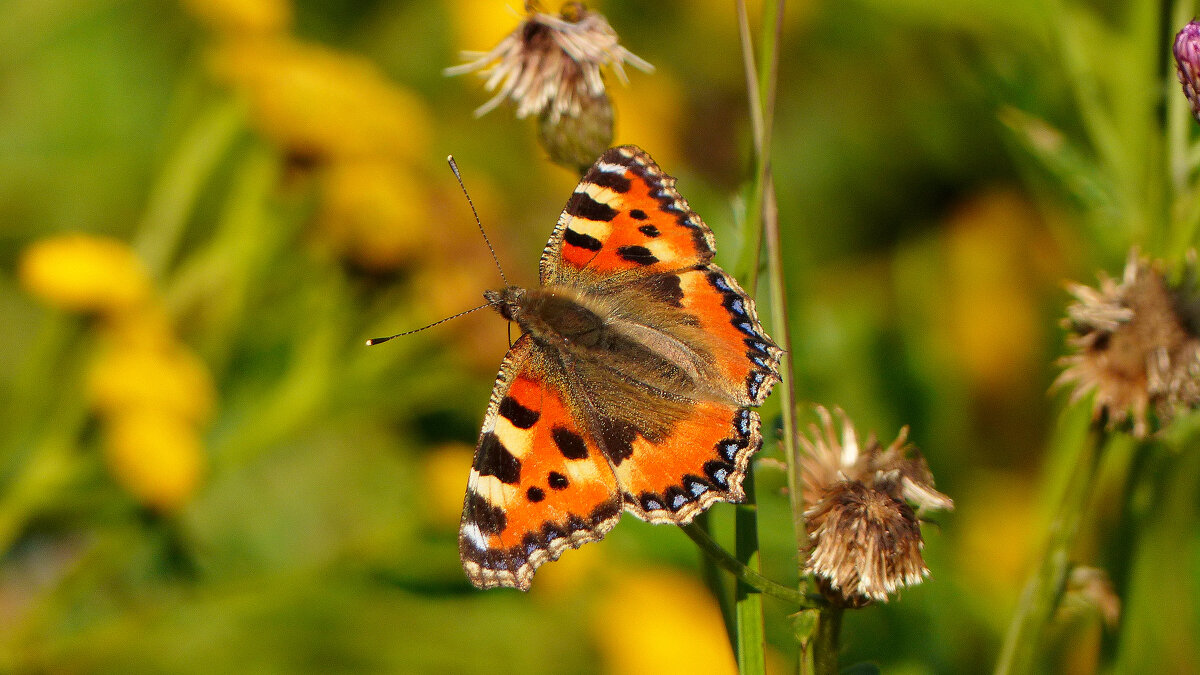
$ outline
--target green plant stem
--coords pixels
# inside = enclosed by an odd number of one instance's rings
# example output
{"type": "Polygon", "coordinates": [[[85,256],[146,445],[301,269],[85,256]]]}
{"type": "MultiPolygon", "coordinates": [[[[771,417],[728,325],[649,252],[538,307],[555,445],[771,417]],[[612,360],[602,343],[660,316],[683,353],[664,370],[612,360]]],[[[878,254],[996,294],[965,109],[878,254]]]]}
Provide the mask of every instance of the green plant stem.
{"type": "Polygon", "coordinates": [[[692,523],[681,528],[697,545],[703,552],[721,568],[727,571],[740,581],[771,597],[801,608],[816,608],[823,607],[825,603],[822,597],[809,595],[796,589],[785,586],[766,577],[757,571],[745,565],[722,547],[706,532],[692,523]]]}
{"type": "Polygon", "coordinates": [[[65,402],[61,413],[47,425],[48,432],[39,442],[12,481],[4,485],[0,502],[0,555],[6,552],[20,535],[32,516],[45,504],[60,494],[60,489],[77,475],[81,467],[81,463],[75,453],[80,432],[86,420],[87,410],[80,400],[72,399],[65,402]]]}
{"type": "MultiPolygon", "coordinates": [[[[758,587],[747,582],[745,574],[736,581],[734,594],[737,635],[737,657],[740,673],[765,673],[765,632],[763,612],[762,592],[758,587]]],[[[749,466],[743,484],[747,498],[735,508],[735,557],[745,571],[751,572],[761,578],[761,553],[759,547],[757,524],[758,507],[753,496],[755,492],[753,466],[749,466]]]]}
{"type": "Polygon", "coordinates": [[[780,392],[782,399],[781,410],[783,426],[782,446],[788,468],[787,475],[789,498],[797,545],[797,556],[806,547],[807,535],[804,524],[804,506],[802,496],[802,486],[796,441],[797,431],[795,424],[795,379],[791,356],[790,324],[786,302],[787,293],[783,267],[782,247],[773,177],[768,174],[764,207],[765,236],[767,247],[767,272],[771,303],[770,308],[775,338],[783,353],[780,364],[781,375],[780,392]]]}
{"type": "Polygon", "coordinates": [[[201,114],[185,132],[178,146],[170,156],[150,191],[146,212],[133,246],[152,275],[157,278],[162,277],[175,254],[187,222],[202,188],[242,128],[245,115],[244,107],[240,101],[230,99],[219,102],[201,114]]]}
{"type": "MultiPolygon", "coordinates": [[[[1187,191],[1191,169],[1189,159],[1188,130],[1191,116],[1187,100],[1180,90],[1172,57],[1169,53],[1165,56],[1170,62],[1166,70],[1164,89],[1166,93],[1166,142],[1171,191],[1178,197],[1187,191]]],[[[1172,27],[1181,28],[1191,17],[1191,0],[1180,0],[1175,2],[1171,14],[1172,27]]]]}
{"type": "MultiPolygon", "coordinates": [[[[751,296],[756,294],[764,226],[762,218],[766,178],[769,174],[769,145],[776,73],[779,18],[782,12],[782,2],[764,10],[760,58],[762,63],[770,65],[760,71],[756,66],[745,0],[736,0],[735,4],[743,53],[749,108],[754,144],[754,174],[743,227],[743,247],[737,270],[751,296]]],[[[739,579],[735,592],[738,662],[742,673],[765,673],[765,647],[762,598],[757,589],[739,579]]],[[[753,465],[744,480],[745,502],[735,507],[735,554],[739,563],[757,573],[761,568],[757,529],[757,506],[755,501],[753,465]]]]}
{"type": "Polygon", "coordinates": [[[842,607],[830,605],[820,610],[818,622],[813,642],[813,672],[817,675],[835,675],[838,671],[839,649],[839,641],[844,611],[842,607]]]}
{"type": "Polygon", "coordinates": [[[206,306],[206,321],[198,332],[200,337],[198,341],[211,367],[218,372],[223,368],[254,288],[268,263],[293,232],[284,221],[274,215],[272,199],[278,186],[281,168],[277,150],[255,145],[239,158],[218,221],[219,225],[209,240],[179,263],[164,291],[168,308],[175,317],[200,305],[206,306]]]}
{"type": "Polygon", "coordinates": [[[1099,424],[1093,424],[1072,465],[1073,471],[1069,478],[1059,510],[1050,523],[1046,551],[1038,568],[1026,584],[1021,596],[1017,610],[1010,623],[995,671],[996,675],[1017,675],[1031,672],[1036,662],[1042,636],[1053,617],[1070,571],[1072,550],[1096,483],[1100,452],[1107,440],[1107,434],[1099,424]]]}
{"type": "MultiPolygon", "coordinates": [[[[737,634],[731,597],[727,590],[720,567],[712,555],[701,546],[700,555],[701,575],[706,585],[717,600],[719,604],[728,639],[731,645],[735,643],[737,634]]],[[[699,513],[689,526],[693,526],[704,536],[712,542],[712,532],[711,523],[708,512],[699,513]]],[[[727,556],[736,563],[736,559],[720,548],[720,555],[727,556]]]]}
{"type": "Polygon", "coordinates": [[[1196,594],[1184,580],[1193,578],[1196,571],[1194,549],[1191,544],[1200,526],[1200,462],[1200,418],[1193,414],[1175,418],[1157,437],[1158,442],[1143,447],[1149,457],[1147,469],[1132,488],[1139,496],[1130,500],[1131,492],[1124,495],[1127,503],[1138,503],[1137,523],[1129,538],[1129,572],[1117,587],[1121,590],[1120,626],[1109,654],[1113,659],[1100,667],[1110,673],[1172,672],[1180,670],[1181,655],[1200,653],[1200,639],[1193,627],[1195,621],[1184,618],[1200,615],[1196,594]]]}
{"type": "MultiPolygon", "coordinates": [[[[1095,72],[1088,62],[1086,49],[1087,39],[1081,34],[1079,17],[1073,15],[1068,4],[1062,0],[1055,0],[1051,4],[1051,24],[1057,32],[1058,47],[1066,73],[1083,125],[1104,169],[1120,186],[1123,178],[1128,178],[1126,155],[1127,150],[1109,110],[1103,103],[1104,98],[1095,72]]],[[[1123,212],[1129,213],[1129,189],[1120,189],[1118,198],[1123,212]]],[[[1145,222],[1135,223],[1139,237],[1144,232],[1145,222]]]]}

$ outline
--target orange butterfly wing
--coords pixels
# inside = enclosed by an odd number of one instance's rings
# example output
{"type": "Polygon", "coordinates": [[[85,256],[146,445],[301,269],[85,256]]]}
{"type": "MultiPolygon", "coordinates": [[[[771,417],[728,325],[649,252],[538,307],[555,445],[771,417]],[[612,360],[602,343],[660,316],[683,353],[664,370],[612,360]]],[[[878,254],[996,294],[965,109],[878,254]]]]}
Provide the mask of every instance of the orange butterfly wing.
{"type": "Polygon", "coordinates": [[[574,274],[581,271],[600,276],[630,272],[641,275],[680,269],[709,262],[715,252],[715,242],[711,231],[674,187],[676,179],[665,174],[647,153],[634,146],[621,146],[606,151],[587,173],[567,202],[541,259],[540,276],[543,285],[574,278],[574,274]]]}
{"type": "Polygon", "coordinates": [[[686,418],[676,423],[670,436],[654,441],[641,435],[624,437],[620,449],[608,448],[626,508],[643,520],[686,524],[715,501],[743,502],[742,484],[752,455],[761,448],[760,417],[750,406],[759,406],[779,379],[778,369],[782,351],[764,334],[751,301],[732,278],[712,263],[678,273],[656,275],[678,279],[677,305],[708,337],[705,345],[722,380],[728,385],[730,400],[697,400],[686,418]]]}
{"type": "Polygon", "coordinates": [[[617,523],[620,513],[620,499],[613,470],[568,410],[564,392],[559,387],[561,379],[529,335],[520,337],[507,354],[496,381],[470,475],[459,535],[460,556],[469,579],[478,587],[509,586],[528,590],[535,568],[557,558],[565,550],[600,538],[617,523]]]}
{"type": "Polygon", "coordinates": [[[575,418],[582,413],[569,401],[587,398],[588,382],[569,382],[550,353],[525,334],[513,345],[497,378],[470,478],[460,534],[460,551],[467,576],[479,587],[506,586],[528,589],[535,568],[571,548],[599,539],[616,524],[622,507],[648,522],[686,523],[716,501],[743,501],[742,484],[752,456],[762,445],[759,415],[749,408],[761,404],[777,380],[781,351],[762,330],[753,302],[733,279],[711,260],[716,250],[711,231],[674,188],[675,182],[640,148],[625,146],[606,150],[572,194],[543,253],[540,266],[542,285],[570,286],[583,294],[612,291],[627,285],[657,305],[653,310],[679,312],[687,324],[699,327],[725,393],[719,400],[697,400],[686,415],[672,424],[669,436],[650,440],[633,428],[607,427],[605,420],[575,418]]]}
{"type": "Polygon", "coordinates": [[[682,309],[696,319],[703,330],[710,336],[714,351],[715,364],[729,382],[740,387],[742,396],[737,399],[745,405],[760,406],[779,379],[778,369],[782,352],[766,334],[757,316],[753,300],[749,298],[734,278],[715,264],[707,264],[678,274],[682,309]]]}

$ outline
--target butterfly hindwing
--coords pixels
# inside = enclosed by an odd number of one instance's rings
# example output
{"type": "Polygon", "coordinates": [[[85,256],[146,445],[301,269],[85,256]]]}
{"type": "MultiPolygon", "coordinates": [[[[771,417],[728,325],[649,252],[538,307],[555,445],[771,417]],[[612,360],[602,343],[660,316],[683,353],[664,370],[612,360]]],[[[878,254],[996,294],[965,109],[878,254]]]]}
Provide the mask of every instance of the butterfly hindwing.
{"type": "Polygon", "coordinates": [[[616,524],[620,514],[620,499],[612,469],[570,411],[560,376],[530,336],[524,335],[512,346],[498,376],[478,445],[466,495],[459,539],[460,553],[467,576],[479,588],[507,586],[528,590],[535,568],[557,558],[565,550],[599,539],[616,524]]]}
{"type": "Polygon", "coordinates": [[[746,497],[742,486],[751,456],[761,448],[762,440],[758,414],[745,407],[705,400],[694,405],[690,415],[676,423],[670,434],[662,438],[634,437],[627,448],[628,457],[615,466],[625,508],[640,518],[651,522],[686,524],[716,501],[741,502],[746,497]]]}
{"type": "Polygon", "coordinates": [[[620,146],[606,151],[582,179],[564,209],[541,259],[541,282],[547,284],[573,278],[579,272],[600,276],[623,274],[638,275],[680,269],[708,262],[716,251],[712,232],[675,188],[675,179],[663,172],[649,155],[636,146],[620,146]]]}
{"type": "Polygon", "coordinates": [[[724,381],[734,386],[737,399],[745,405],[760,405],[780,378],[779,367],[782,351],[766,334],[757,316],[753,300],[747,296],[735,279],[715,264],[710,264],[678,274],[681,310],[693,316],[708,339],[709,349],[724,381]]]}

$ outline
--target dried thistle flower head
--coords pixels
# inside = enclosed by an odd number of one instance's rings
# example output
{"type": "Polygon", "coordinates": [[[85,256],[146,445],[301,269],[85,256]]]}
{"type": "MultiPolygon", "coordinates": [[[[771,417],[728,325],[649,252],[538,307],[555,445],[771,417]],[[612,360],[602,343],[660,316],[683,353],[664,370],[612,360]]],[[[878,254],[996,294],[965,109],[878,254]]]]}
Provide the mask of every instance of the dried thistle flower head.
{"type": "Polygon", "coordinates": [[[534,2],[526,3],[528,16],[493,49],[487,52],[464,52],[468,62],[445,70],[447,76],[479,71],[486,79],[485,88],[497,93],[475,111],[478,117],[494,109],[505,99],[511,99],[517,106],[516,117],[524,118],[530,115],[544,115],[554,124],[563,116],[579,117],[595,98],[606,97],[601,68],[611,66],[623,84],[628,81],[623,66],[627,62],[644,71],[653,71],[652,66],[620,45],[616,34],[603,15],[590,11],[581,2],[567,2],[558,15],[540,12],[534,2]]]}
{"type": "Polygon", "coordinates": [[[798,439],[806,451],[803,458],[805,515],[811,550],[804,570],[814,575],[826,596],[834,603],[857,608],[875,601],[882,601],[902,586],[919,584],[929,573],[921,553],[923,545],[918,512],[954,508],[951,499],[934,489],[933,478],[922,456],[906,442],[908,428],[902,429],[896,440],[884,449],[873,434],[862,447],[851,422],[839,409],[842,431],[839,439],[831,413],[823,407],[816,408],[822,426],[810,425],[809,434],[798,439]]]}
{"type": "Polygon", "coordinates": [[[1173,46],[1173,51],[1176,64],[1177,76],[1190,105],[1194,117],[1200,122],[1200,22],[1193,20],[1186,25],[1177,33],[1173,46]]]}
{"type": "Polygon", "coordinates": [[[1076,284],[1068,288],[1077,300],[1068,307],[1064,325],[1071,333],[1067,342],[1076,352],[1059,360],[1064,367],[1054,386],[1073,384],[1072,403],[1095,391],[1094,418],[1107,414],[1109,427],[1131,419],[1133,435],[1144,438],[1148,428],[1147,414],[1152,404],[1161,422],[1167,422],[1178,410],[1200,406],[1200,342],[1196,330],[1197,307],[1195,254],[1191,254],[1180,282],[1172,285],[1164,275],[1161,262],[1150,262],[1133,250],[1119,282],[1101,273],[1099,289],[1076,284]]]}

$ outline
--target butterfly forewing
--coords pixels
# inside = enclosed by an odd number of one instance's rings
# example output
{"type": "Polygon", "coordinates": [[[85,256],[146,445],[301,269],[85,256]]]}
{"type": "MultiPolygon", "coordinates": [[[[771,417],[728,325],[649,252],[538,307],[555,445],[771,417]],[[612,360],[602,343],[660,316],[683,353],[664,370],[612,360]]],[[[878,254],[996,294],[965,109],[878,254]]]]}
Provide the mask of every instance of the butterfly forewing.
{"type": "Polygon", "coordinates": [[[633,146],[622,146],[606,151],[585,176],[567,202],[541,260],[540,278],[543,284],[573,279],[575,272],[586,271],[594,275],[647,274],[681,269],[708,262],[716,251],[712,232],[675,189],[675,179],[665,174],[645,152],[633,146]]]}

